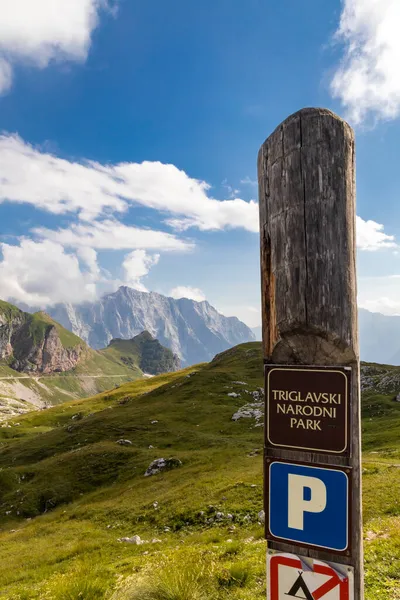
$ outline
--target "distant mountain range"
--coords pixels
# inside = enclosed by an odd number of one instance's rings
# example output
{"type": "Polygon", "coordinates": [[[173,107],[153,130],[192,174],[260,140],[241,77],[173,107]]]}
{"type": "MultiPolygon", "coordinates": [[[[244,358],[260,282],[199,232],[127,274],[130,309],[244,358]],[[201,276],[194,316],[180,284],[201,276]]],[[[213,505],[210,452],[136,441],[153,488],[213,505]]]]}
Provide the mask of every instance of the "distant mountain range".
{"type": "Polygon", "coordinates": [[[400,316],[388,316],[378,313],[373,313],[363,309],[359,309],[360,354],[363,361],[394,365],[400,365],[400,316]]]}
{"type": "Polygon", "coordinates": [[[206,301],[198,302],[186,298],[176,299],[152,292],[146,293],[125,286],[119,288],[116,292],[105,296],[96,302],[76,305],[68,304],[61,304],[45,309],[53,318],[82,339],[94,349],[104,348],[113,338],[130,339],[145,329],[180,358],[183,366],[209,361],[218,353],[238,344],[255,340],[255,336],[251,329],[235,317],[226,317],[221,314],[206,301]]]}
{"type": "MultiPolygon", "coordinates": [[[[78,336],[94,349],[104,348],[114,339],[128,340],[146,330],[164,346],[171,349],[174,354],[178,356],[183,366],[210,361],[217,354],[238,344],[261,339],[261,326],[251,329],[235,317],[226,317],[222,315],[206,301],[198,302],[186,298],[178,299],[170,298],[154,292],[142,292],[125,286],[95,302],[74,305],[70,304],[60,304],[46,308],[46,312],[66,329],[78,336]]],[[[385,364],[400,365],[400,316],[386,316],[359,308],[360,353],[361,360],[385,364]]],[[[26,307],[22,307],[30,312],[35,312],[26,307]]]]}

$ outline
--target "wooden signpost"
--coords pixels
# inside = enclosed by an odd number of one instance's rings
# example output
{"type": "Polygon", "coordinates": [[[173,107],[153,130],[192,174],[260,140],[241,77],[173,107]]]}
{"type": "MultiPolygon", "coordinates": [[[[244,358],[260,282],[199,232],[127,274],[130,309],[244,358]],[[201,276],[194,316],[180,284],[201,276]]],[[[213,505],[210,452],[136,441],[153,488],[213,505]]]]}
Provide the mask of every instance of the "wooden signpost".
{"type": "Polygon", "coordinates": [[[285,600],[302,597],[308,600],[363,600],[363,570],[361,506],[359,353],[356,292],[355,205],[355,156],[353,131],[347,123],[326,109],[306,108],[287,118],[262,145],[258,159],[260,212],[263,345],[265,372],[265,495],[266,535],[268,542],[268,600],[285,600]]]}

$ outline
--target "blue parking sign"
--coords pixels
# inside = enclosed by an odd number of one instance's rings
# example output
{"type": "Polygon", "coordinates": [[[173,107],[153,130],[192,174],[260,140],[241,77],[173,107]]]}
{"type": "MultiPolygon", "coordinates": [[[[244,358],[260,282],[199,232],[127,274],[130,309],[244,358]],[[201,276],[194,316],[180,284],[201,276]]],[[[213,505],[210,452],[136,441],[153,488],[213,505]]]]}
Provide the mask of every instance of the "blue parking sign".
{"type": "Polygon", "coordinates": [[[276,460],[272,460],[269,465],[268,482],[268,520],[267,527],[270,538],[323,548],[331,551],[344,552],[349,548],[349,469],[334,468],[322,466],[311,466],[299,463],[292,463],[276,460]]]}

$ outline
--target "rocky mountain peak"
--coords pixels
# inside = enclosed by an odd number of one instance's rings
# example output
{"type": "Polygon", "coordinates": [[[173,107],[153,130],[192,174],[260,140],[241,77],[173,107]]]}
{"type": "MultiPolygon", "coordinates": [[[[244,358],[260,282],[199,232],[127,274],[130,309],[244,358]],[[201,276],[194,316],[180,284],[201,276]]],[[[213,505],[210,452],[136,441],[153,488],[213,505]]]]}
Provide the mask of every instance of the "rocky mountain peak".
{"type": "Polygon", "coordinates": [[[123,285],[116,291],[95,302],[77,305],[60,304],[48,309],[52,317],[84,340],[93,348],[98,349],[106,347],[113,338],[130,340],[145,330],[162,344],[178,356],[184,366],[211,360],[214,355],[240,343],[254,341],[255,337],[251,329],[235,317],[225,317],[206,301],[198,302],[186,298],[176,299],[154,292],[143,292],[123,285]]]}
{"type": "Polygon", "coordinates": [[[21,372],[30,372],[47,373],[68,371],[74,368],[79,361],[82,354],[87,348],[86,344],[76,336],[53,321],[50,316],[43,312],[33,314],[25,313],[9,303],[0,301],[0,360],[6,360],[11,368],[21,372]]]}

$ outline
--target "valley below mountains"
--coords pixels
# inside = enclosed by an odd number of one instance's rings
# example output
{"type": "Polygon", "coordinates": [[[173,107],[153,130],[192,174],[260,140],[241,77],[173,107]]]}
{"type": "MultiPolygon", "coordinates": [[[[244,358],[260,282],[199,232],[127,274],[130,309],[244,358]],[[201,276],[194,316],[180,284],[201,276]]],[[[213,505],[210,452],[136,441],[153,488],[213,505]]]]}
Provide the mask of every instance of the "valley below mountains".
{"type": "Polygon", "coordinates": [[[180,359],[169,349],[164,347],[147,332],[143,331],[130,340],[112,339],[106,348],[99,350],[92,350],[83,340],[63,327],[44,312],[32,314],[24,312],[11,304],[0,301],[0,421],[37,409],[42,409],[72,399],[86,397],[136,379],[165,372],[175,371],[180,368],[180,359]]]}

